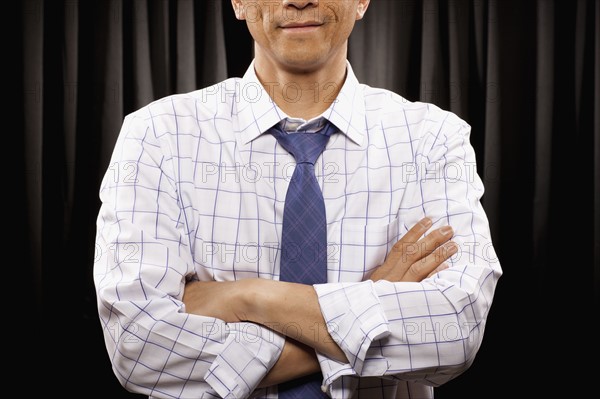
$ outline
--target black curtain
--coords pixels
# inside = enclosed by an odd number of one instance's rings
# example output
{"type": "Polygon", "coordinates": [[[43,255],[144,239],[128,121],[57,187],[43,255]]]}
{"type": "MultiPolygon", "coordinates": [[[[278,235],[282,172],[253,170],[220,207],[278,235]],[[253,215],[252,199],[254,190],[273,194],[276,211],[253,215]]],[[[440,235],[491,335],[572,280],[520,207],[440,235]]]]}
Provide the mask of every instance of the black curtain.
{"type": "MultiPolygon", "coordinates": [[[[358,23],[350,39],[349,58],[361,82],[390,89],[413,101],[428,101],[455,112],[472,126],[471,139],[478,157],[478,170],[486,186],[484,201],[499,258],[505,274],[500,280],[480,353],[470,371],[435,391],[438,398],[469,398],[537,395],[540,384],[569,386],[575,398],[578,384],[591,384],[593,375],[575,357],[593,353],[600,287],[600,1],[589,0],[373,0],[364,20],[358,23]]],[[[33,385],[45,392],[73,392],[76,379],[85,389],[83,396],[135,397],[121,389],[110,368],[98,320],[92,276],[96,216],[99,208],[98,189],[124,115],[161,96],[198,89],[232,76],[242,76],[252,58],[252,42],[244,23],[235,20],[229,1],[213,0],[27,0],[8,3],[3,14],[4,25],[18,26],[7,35],[9,104],[5,112],[19,134],[9,133],[7,184],[11,208],[7,210],[6,230],[12,238],[8,250],[19,254],[18,266],[6,266],[23,285],[13,302],[41,344],[43,372],[57,374],[50,386],[33,385]],[[70,368],[56,366],[66,360],[70,368]]]]}

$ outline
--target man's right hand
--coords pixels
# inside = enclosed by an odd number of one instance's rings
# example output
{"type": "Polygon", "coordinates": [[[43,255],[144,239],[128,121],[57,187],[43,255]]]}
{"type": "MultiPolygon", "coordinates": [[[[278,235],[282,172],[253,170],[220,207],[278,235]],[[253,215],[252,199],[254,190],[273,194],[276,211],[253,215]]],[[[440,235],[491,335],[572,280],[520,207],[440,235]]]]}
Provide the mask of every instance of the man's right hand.
{"type": "Polygon", "coordinates": [[[392,248],[383,265],[379,266],[371,275],[369,279],[374,281],[385,280],[392,282],[419,282],[448,267],[445,261],[458,251],[458,245],[450,240],[454,233],[450,226],[444,226],[433,231],[425,237],[421,238],[426,231],[432,226],[432,221],[428,218],[423,218],[404,235],[392,248]]]}

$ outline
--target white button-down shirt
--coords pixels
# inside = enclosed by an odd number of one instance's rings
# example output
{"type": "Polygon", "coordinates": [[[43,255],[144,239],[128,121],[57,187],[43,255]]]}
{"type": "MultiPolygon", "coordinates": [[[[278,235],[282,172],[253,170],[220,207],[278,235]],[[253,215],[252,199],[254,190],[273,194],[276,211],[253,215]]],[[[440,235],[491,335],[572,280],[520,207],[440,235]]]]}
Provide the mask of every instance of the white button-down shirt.
{"type": "Polygon", "coordinates": [[[316,164],[316,175],[324,195],[327,219],[328,283],[314,286],[332,338],[346,354],[349,364],[340,363],[318,354],[324,379],[323,388],[333,397],[432,398],[434,387],[460,374],[470,365],[482,341],[485,324],[501,269],[493,251],[487,219],[480,203],[484,188],[476,172],[474,151],[469,143],[470,126],[456,116],[430,104],[409,102],[395,93],[359,84],[348,63],[347,78],[337,98],[321,116],[309,122],[287,117],[272,101],[256,77],[253,63],[243,78],[230,79],[202,90],[160,99],[126,117],[100,191],[102,204],[98,218],[94,276],[106,345],[116,376],[127,389],[154,397],[277,397],[277,387],[255,389],[279,357],[285,337],[253,323],[226,323],[218,319],[187,314],[181,300],[186,280],[223,281],[251,278],[278,279],[284,198],[296,162],[267,131],[279,122],[289,130],[315,130],[327,120],[338,127],[316,164]],[[461,251],[449,260],[450,268],[418,283],[371,281],[368,276],[383,261],[394,243],[425,215],[433,219],[435,228],[447,224],[452,226],[461,251]]]}

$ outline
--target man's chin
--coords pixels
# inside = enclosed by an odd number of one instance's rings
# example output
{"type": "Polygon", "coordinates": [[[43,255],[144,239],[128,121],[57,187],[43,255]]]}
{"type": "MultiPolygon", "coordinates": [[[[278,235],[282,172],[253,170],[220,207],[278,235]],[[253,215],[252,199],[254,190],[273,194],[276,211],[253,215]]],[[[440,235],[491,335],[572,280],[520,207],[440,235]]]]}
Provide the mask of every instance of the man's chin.
{"type": "Polygon", "coordinates": [[[320,57],[312,55],[311,56],[299,54],[299,55],[284,57],[282,64],[290,71],[296,73],[310,73],[315,71],[326,65],[327,57],[320,57]]]}

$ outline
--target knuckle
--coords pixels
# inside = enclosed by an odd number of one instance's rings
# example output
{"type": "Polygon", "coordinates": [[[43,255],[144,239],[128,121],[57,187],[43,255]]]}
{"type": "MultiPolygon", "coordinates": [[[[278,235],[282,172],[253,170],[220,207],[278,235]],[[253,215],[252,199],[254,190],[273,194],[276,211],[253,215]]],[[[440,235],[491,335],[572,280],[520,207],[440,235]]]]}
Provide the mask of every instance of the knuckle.
{"type": "Polygon", "coordinates": [[[411,275],[413,277],[418,278],[421,274],[422,266],[419,264],[422,262],[416,262],[410,267],[407,273],[411,275]]]}
{"type": "Polygon", "coordinates": [[[392,248],[392,252],[400,252],[402,251],[403,243],[402,241],[399,241],[395,243],[392,248]]]}
{"type": "Polygon", "coordinates": [[[419,251],[420,245],[416,243],[409,243],[411,244],[407,244],[403,249],[404,252],[408,255],[413,255],[418,253],[419,251]]]}

